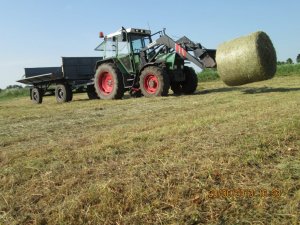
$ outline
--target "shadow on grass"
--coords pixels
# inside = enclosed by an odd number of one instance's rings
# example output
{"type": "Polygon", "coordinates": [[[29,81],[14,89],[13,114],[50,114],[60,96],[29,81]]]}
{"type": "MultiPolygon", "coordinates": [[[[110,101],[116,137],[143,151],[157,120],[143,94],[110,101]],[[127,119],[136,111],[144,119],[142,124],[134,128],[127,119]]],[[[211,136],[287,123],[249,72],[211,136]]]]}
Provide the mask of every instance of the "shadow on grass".
{"type": "Polygon", "coordinates": [[[213,93],[227,92],[236,91],[242,90],[245,88],[237,87],[225,87],[223,88],[219,88],[213,89],[203,90],[195,93],[195,95],[199,95],[213,93]]]}
{"type": "Polygon", "coordinates": [[[281,88],[263,87],[254,88],[238,87],[226,87],[222,88],[211,89],[200,91],[195,93],[195,95],[199,95],[213,93],[222,93],[234,91],[240,91],[244,94],[259,94],[263,93],[282,92],[287,92],[296,91],[300,91],[300,88],[281,88]]]}
{"type": "Polygon", "coordinates": [[[100,100],[98,99],[91,99],[88,98],[84,99],[80,99],[72,100],[72,101],[76,102],[79,101],[77,102],[84,101],[89,101],[100,100]]]}
{"type": "Polygon", "coordinates": [[[243,90],[241,91],[245,94],[257,94],[264,93],[281,92],[287,92],[296,91],[300,91],[300,88],[278,88],[266,87],[263,87],[259,88],[251,88],[243,90]]]}

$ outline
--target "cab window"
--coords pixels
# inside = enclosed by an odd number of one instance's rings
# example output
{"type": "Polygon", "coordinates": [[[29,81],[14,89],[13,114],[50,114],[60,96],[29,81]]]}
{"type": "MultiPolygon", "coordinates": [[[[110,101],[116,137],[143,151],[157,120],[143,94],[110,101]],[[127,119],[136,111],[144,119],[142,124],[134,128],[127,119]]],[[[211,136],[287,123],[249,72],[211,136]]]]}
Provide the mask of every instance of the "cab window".
{"type": "Polygon", "coordinates": [[[99,51],[100,51],[100,56],[103,56],[105,58],[113,57],[116,56],[117,49],[116,45],[117,46],[116,42],[112,39],[110,38],[103,42],[94,50],[99,51]]]}
{"type": "Polygon", "coordinates": [[[132,37],[131,35],[131,40],[132,48],[134,53],[139,53],[141,50],[142,49],[150,43],[150,41],[149,37],[144,37],[137,35],[133,35],[132,37]]]}

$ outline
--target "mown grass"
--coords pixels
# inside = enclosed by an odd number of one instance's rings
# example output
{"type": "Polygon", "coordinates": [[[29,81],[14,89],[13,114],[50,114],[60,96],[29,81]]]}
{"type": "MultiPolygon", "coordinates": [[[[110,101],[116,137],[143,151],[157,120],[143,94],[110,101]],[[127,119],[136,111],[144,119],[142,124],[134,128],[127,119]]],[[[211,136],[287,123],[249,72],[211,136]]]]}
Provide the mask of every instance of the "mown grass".
{"type": "MultiPolygon", "coordinates": [[[[300,64],[286,64],[282,65],[277,65],[277,69],[276,76],[285,76],[296,75],[300,75],[300,64]]],[[[199,82],[203,82],[219,80],[220,78],[216,69],[206,69],[201,72],[197,74],[199,82]]]]}
{"type": "Polygon", "coordinates": [[[298,75],[289,77],[276,77],[271,80],[238,87],[227,87],[220,81],[200,83],[198,91],[195,95],[178,97],[125,99],[116,101],[88,100],[85,94],[74,95],[75,100],[66,104],[56,104],[54,97],[45,97],[43,105],[32,105],[28,97],[0,101],[0,224],[257,224],[295,224],[299,223],[300,195],[300,113],[300,80],[298,75]],[[255,195],[225,196],[211,196],[215,192],[227,190],[231,191],[240,190],[255,191],[255,195]],[[261,190],[267,190],[267,195],[261,195],[261,190]]]}

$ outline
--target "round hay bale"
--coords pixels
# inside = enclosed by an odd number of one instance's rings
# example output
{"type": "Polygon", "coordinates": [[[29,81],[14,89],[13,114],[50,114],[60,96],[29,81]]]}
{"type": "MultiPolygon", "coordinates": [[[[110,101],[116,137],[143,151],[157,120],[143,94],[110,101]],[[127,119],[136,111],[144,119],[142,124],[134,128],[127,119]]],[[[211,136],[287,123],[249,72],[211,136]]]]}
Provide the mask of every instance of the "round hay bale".
{"type": "Polygon", "coordinates": [[[220,45],[217,50],[216,57],[218,72],[220,76],[224,83],[230,86],[234,86],[241,85],[248,83],[270,79],[275,75],[276,71],[276,63],[277,61],[276,52],[272,43],[272,42],[267,34],[261,31],[242,37],[238,38],[220,45]]]}

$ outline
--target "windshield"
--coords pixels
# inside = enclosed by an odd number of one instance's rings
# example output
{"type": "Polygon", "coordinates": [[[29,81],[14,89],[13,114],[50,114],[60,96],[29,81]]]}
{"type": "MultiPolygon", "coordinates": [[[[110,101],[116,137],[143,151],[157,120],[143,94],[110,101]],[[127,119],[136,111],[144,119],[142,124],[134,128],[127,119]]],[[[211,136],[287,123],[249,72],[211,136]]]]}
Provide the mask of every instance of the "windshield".
{"type": "Polygon", "coordinates": [[[142,49],[147,46],[150,42],[150,37],[146,36],[133,35],[131,36],[131,40],[132,48],[134,53],[139,53],[141,50],[142,49]]]}

